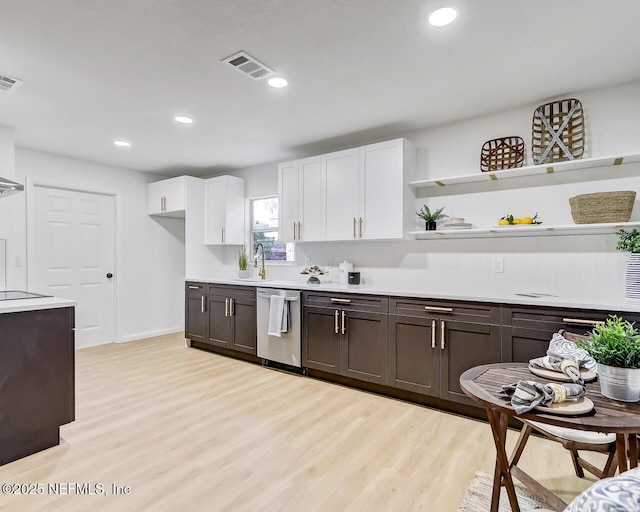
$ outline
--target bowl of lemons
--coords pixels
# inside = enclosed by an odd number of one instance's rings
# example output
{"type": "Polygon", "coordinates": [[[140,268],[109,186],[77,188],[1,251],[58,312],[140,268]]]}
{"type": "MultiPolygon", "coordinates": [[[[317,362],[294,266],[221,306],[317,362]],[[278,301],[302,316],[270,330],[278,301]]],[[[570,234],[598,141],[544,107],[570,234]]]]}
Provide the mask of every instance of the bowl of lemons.
{"type": "Polygon", "coordinates": [[[543,223],[538,217],[538,212],[533,216],[519,217],[515,217],[510,214],[506,215],[499,219],[498,226],[513,226],[534,225],[538,225],[543,223]]]}

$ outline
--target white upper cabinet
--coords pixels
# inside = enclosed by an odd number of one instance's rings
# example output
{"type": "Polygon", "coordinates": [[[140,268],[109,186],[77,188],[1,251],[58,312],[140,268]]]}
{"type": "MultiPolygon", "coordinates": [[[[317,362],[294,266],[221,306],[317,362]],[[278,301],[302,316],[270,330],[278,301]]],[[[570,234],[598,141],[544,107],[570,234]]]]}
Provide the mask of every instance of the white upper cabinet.
{"type": "Polygon", "coordinates": [[[245,217],[244,190],[245,183],[243,179],[231,176],[221,176],[205,180],[205,245],[244,245],[245,231],[244,221],[245,217]]]}
{"type": "Polygon", "coordinates": [[[321,156],[279,164],[278,168],[279,198],[279,241],[289,242],[305,240],[321,241],[325,239],[324,232],[322,190],[323,177],[321,156]]]}
{"type": "Polygon", "coordinates": [[[358,218],[359,210],[358,203],[359,187],[358,148],[349,150],[341,151],[322,156],[322,169],[324,180],[324,196],[326,231],[326,240],[349,240],[358,238],[358,218]]]}
{"type": "Polygon", "coordinates": [[[414,195],[408,183],[414,177],[416,154],[415,148],[403,138],[286,163],[279,165],[280,237],[281,241],[304,241],[382,239],[403,239],[414,218],[414,195]]]}
{"type": "Polygon", "coordinates": [[[413,207],[413,197],[407,182],[412,178],[415,165],[415,150],[406,140],[398,139],[359,148],[359,191],[358,238],[367,239],[402,239],[414,216],[413,207]]]}
{"type": "Polygon", "coordinates": [[[185,217],[186,203],[186,182],[187,176],[183,176],[151,183],[148,186],[148,215],[154,215],[172,217],[185,217]]]}
{"type": "Polygon", "coordinates": [[[299,169],[299,162],[296,161],[278,164],[278,190],[279,200],[278,209],[279,217],[278,221],[279,231],[279,240],[285,242],[290,242],[298,240],[298,223],[301,222],[299,188],[300,188],[299,169]]]}

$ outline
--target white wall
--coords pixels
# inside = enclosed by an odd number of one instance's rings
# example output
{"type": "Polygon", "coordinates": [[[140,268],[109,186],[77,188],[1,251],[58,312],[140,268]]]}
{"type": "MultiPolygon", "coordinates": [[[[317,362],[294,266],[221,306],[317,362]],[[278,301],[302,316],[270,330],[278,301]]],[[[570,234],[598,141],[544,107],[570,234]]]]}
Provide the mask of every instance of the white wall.
{"type": "MultiPolygon", "coordinates": [[[[184,223],[183,219],[153,218],[147,215],[147,183],[160,179],[153,175],[25,149],[17,148],[16,153],[16,180],[24,183],[26,178],[34,182],[81,190],[116,193],[117,213],[117,265],[116,284],[117,306],[117,326],[116,341],[128,341],[182,330],[184,325],[184,223]]],[[[0,201],[0,205],[17,198],[12,206],[12,214],[20,229],[8,239],[9,288],[25,288],[28,283],[25,267],[15,268],[15,256],[24,258],[26,251],[25,194],[19,194],[0,201]]],[[[37,258],[37,254],[30,254],[29,258],[37,258]]]]}
{"type": "MultiPolygon", "coordinates": [[[[345,259],[354,262],[367,283],[400,290],[502,297],[521,292],[534,291],[553,294],[578,302],[613,303],[624,301],[624,272],[626,255],[615,251],[615,235],[490,239],[376,242],[303,243],[296,246],[296,265],[292,267],[270,267],[269,274],[276,279],[305,280],[299,275],[300,267],[307,264],[332,265],[331,279],[337,280],[337,264],[345,259]],[[492,273],[493,257],[504,257],[504,273],[492,273]]],[[[520,216],[537,213],[548,224],[572,223],[567,199],[575,194],[611,190],[640,190],[640,163],[610,170],[621,178],[602,180],[600,172],[582,171],[565,175],[549,175],[518,181],[519,185],[503,182],[465,186],[471,194],[453,195],[445,190],[430,189],[431,197],[418,197],[416,207],[425,203],[445,207],[450,215],[464,217],[478,226],[494,225],[499,217],[508,213],[520,216]],[[526,183],[528,188],[516,188],[526,183]]],[[[530,150],[532,115],[537,106],[552,99],[540,98],[521,108],[425,130],[395,134],[411,140],[418,149],[417,179],[422,179],[479,172],[480,148],[485,141],[499,136],[520,135],[530,150]]],[[[640,152],[640,81],[607,89],[569,93],[561,97],[575,97],[581,100],[585,111],[587,138],[585,157],[640,152]]],[[[277,162],[231,173],[246,179],[247,197],[277,195],[277,162]]],[[[192,278],[231,277],[236,271],[233,259],[221,253],[208,261],[202,260],[199,270],[190,274],[192,278]]],[[[640,220],[640,208],[637,201],[632,220],[640,220]]]]}

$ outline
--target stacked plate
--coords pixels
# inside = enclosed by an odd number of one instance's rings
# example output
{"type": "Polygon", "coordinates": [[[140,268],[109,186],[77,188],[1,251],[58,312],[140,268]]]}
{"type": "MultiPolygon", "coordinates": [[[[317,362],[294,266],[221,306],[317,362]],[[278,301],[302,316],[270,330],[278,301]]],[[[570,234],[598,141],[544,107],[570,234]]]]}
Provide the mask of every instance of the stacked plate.
{"type": "Polygon", "coordinates": [[[625,286],[625,297],[630,300],[635,301],[640,301],[640,254],[631,254],[627,264],[625,286]]]}
{"type": "Polygon", "coordinates": [[[472,228],[472,223],[464,223],[464,218],[451,218],[443,224],[442,229],[468,229],[472,228]]]}

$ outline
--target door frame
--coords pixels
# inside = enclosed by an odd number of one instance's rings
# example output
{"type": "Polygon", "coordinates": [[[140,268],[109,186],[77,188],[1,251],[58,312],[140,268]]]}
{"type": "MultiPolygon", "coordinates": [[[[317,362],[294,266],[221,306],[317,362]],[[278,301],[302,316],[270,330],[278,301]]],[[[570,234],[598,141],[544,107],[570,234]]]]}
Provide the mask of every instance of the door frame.
{"type": "Polygon", "coordinates": [[[117,300],[120,290],[120,286],[118,276],[118,255],[119,251],[118,238],[118,214],[120,197],[118,193],[113,191],[72,186],[26,177],[25,182],[26,208],[26,276],[27,290],[30,286],[30,276],[35,273],[34,262],[29,256],[34,247],[35,241],[35,231],[34,224],[35,214],[34,189],[37,187],[92,194],[112,197],[114,206],[113,217],[114,238],[113,243],[113,272],[115,279],[112,302],[113,334],[113,343],[121,343],[121,337],[118,328],[118,315],[117,300]]]}

